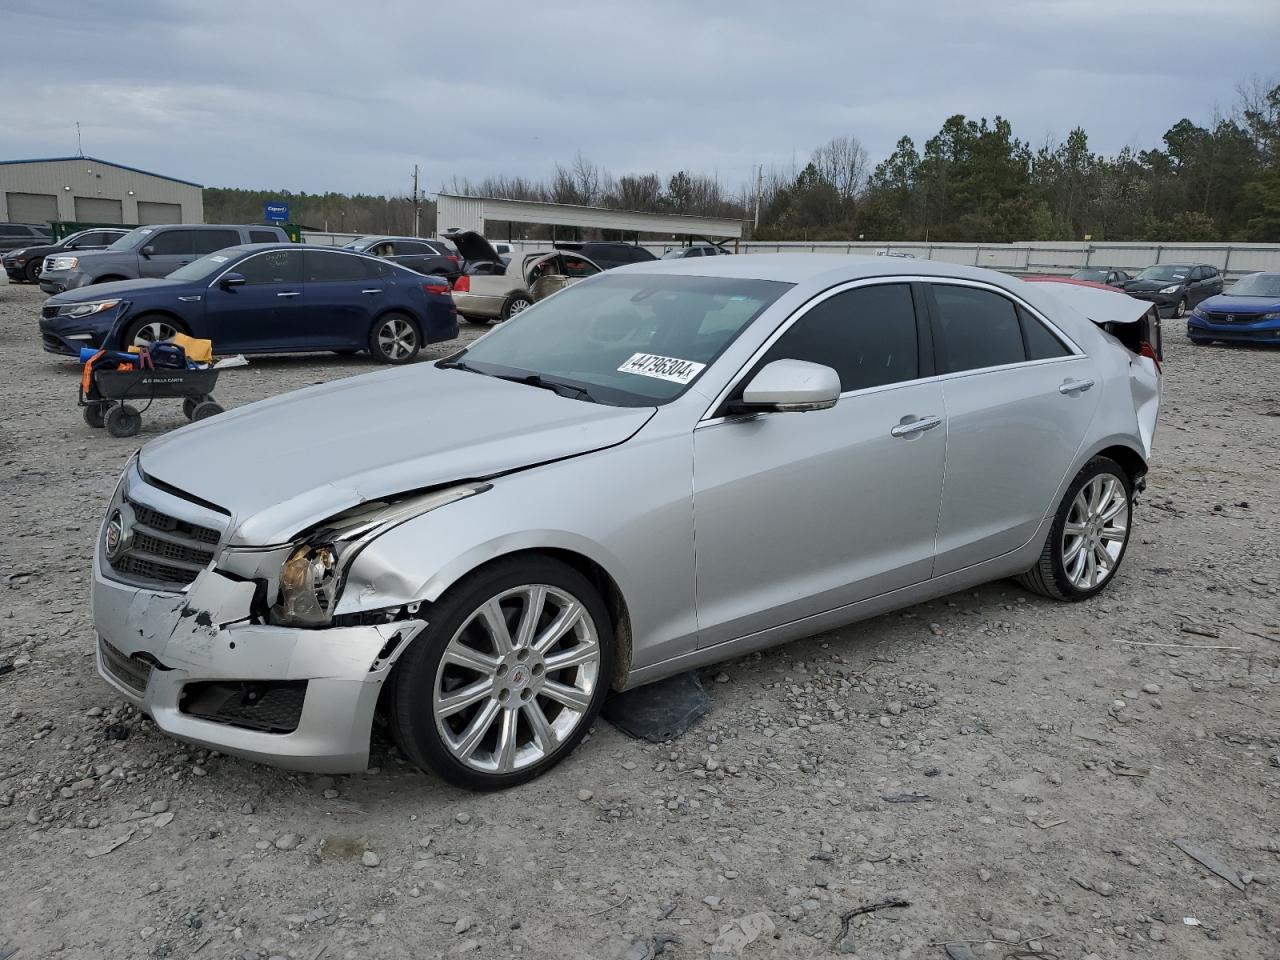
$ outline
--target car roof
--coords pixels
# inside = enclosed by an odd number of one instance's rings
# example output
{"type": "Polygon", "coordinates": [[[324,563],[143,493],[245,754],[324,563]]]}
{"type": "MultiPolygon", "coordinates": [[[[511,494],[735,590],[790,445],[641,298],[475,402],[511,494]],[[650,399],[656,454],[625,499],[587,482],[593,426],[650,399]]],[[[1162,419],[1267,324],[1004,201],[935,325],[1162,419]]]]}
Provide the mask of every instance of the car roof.
{"type": "Polygon", "coordinates": [[[798,284],[829,279],[833,282],[874,277],[933,276],[990,281],[995,277],[1010,279],[1007,275],[980,268],[929,260],[834,254],[771,253],[742,255],[734,257],[688,258],[676,260],[657,260],[615,268],[614,272],[642,272],[781,281],[798,284]]]}

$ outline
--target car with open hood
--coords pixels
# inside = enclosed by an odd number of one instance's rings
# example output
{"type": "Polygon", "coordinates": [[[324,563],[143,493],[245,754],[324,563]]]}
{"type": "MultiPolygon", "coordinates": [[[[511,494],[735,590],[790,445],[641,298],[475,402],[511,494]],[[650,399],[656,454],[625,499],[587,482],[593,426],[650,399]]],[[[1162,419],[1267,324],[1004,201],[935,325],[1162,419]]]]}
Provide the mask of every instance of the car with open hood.
{"type": "Polygon", "coordinates": [[[1148,343],[1129,344],[1107,330],[1139,322],[1149,306],[1106,290],[1026,282],[992,271],[938,262],[813,255],[764,255],[662,261],[600,273],[544,299],[445,359],[319,385],[230,411],[149,442],[129,463],[109,501],[93,552],[93,606],[99,674],[172,736],[229,753],[304,770],[363,771],[376,718],[414,764],[477,790],[513,786],[549,770],[584,738],[608,694],[1007,576],[1059,601],[1088,601],[1117,577],[1133,530],[1133,500],[1144,484],[1159,404],[1161,372],[1148,343]]]}
{"type": "Polygon", "coordinates": [[[462,271],[453,284],[453,297],[460,316],[472,323],[486,326],[494,320],[505,321],[553,293],[587,277],[600,273],[602,268],[582,254],[555,249],[514,254],[508,257],[501,256],[484,237],[475,232],[460,232],[447,235],[464,259],[462,271]]]}
{"type": "Polygon", "coordinates": [[[1122,288],[1128,295],[1154,303],[1162,313],[1180,319],[1204,300],[1223,291],[1223,278],[1217,268],[1207,264],[1175,264],[1150,265],[1133,278],[1123,282],[1122,288]]]}
{"type": "Polygon", "coordinates": [[[1222,294],[1206,299],[1197,306],[1187,318],[1187,334],[1192,343],[1202,345],[1217,341],[1228,343],[1280,344],[1280,272],[1258,272],[1241,278],[1222,294]]]}

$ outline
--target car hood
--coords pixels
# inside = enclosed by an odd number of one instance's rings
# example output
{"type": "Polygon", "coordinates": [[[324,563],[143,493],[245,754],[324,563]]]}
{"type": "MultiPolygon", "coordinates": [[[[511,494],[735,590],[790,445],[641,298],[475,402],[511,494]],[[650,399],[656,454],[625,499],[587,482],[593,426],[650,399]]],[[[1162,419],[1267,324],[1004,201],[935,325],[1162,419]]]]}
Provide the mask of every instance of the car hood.
{"type": "Polygon", "coordinates": [[[177,285],[181,282],[160,278],[147,278],[95,284],[63,292],[50,297],[47,303],[51,305],[58,305],[101,300],[113,297],[123,297],[133,292],[170,285],[177,285]]]}
{"type": "Polygon", "coordinates": [[[472,262],[485,261],[499,263],[503,262],[500,256],[485,237],[473,230],[442,234],[442,238],[451,242],[465,261],[472,262]]]}
{"type": "Polygon", "coordinates": [[[360,503],[444,484],[489,477],[598,450],[627,441],[654,413],[654,407],[613,407],[567,398],[546,390],[471,373],[422,364],[315,386],[244,406],[152,441],[141,452],[141,467],[145,475],[231,512],[232,544],[265,546],[285,542],[309,526],[360,503]]]}
{"type": "Polygon", "coordinates": [[[1162,281],[1154,280],[1132,280],[1125,282],[1124,287],[1125,291],[1142,292],[1152,292],[1157,291],[1171,285],[1185,285],[1186,281],[1185,278],[1182,280],[1166,280],[1162,281]]]}
{"type": "Polygon", "coordinates": [[[1211,297],[1202,302],[1198,308],[1202,313],[1207,311],[1246,314],[1259,314],[1280,312],[1280,298],[1270,297],[1255,297],[1233,296],[1226,294],[1211,297]]]}

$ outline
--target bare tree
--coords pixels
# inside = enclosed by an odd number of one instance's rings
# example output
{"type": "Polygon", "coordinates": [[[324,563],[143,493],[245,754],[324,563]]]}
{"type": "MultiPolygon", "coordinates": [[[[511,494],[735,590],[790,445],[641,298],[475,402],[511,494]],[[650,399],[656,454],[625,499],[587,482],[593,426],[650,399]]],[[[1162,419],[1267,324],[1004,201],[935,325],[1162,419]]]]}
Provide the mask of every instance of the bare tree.
{"type": "Polygon", "coordinates": [[[855,136],[850,135],[833,138],[813,152],[811,160],[821,178],[834,186],[843,200],[854,200],[865,185],[867,174],[867,153],[855,136]]]}

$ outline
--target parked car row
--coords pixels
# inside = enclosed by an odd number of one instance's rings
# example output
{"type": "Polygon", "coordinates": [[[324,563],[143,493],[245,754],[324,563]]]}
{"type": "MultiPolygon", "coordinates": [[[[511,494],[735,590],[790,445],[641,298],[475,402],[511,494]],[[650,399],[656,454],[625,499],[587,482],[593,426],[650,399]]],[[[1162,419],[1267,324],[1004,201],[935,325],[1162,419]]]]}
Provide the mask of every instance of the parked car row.
{"type": "Polygon", "coordinates": [[[1211,264],[1159,264],[1150,266],[1133,275],[1121,269],[1110,267],[1092,267],[1076,271],[1071,275],[1071,279],[1100,283],[1115,287],[1136,298],[1155,303],[1162,313],[1180,319],[1205,299],[1223,292],[1223,278],[1219,270],[1211,264]]]}
{"type": "Polygon", "coordinates": [[[8,251],[29,245],[47,243],[52,239],[50,231],[47,225],[4,222],[0,224],[0,252],[8,251]]]}

